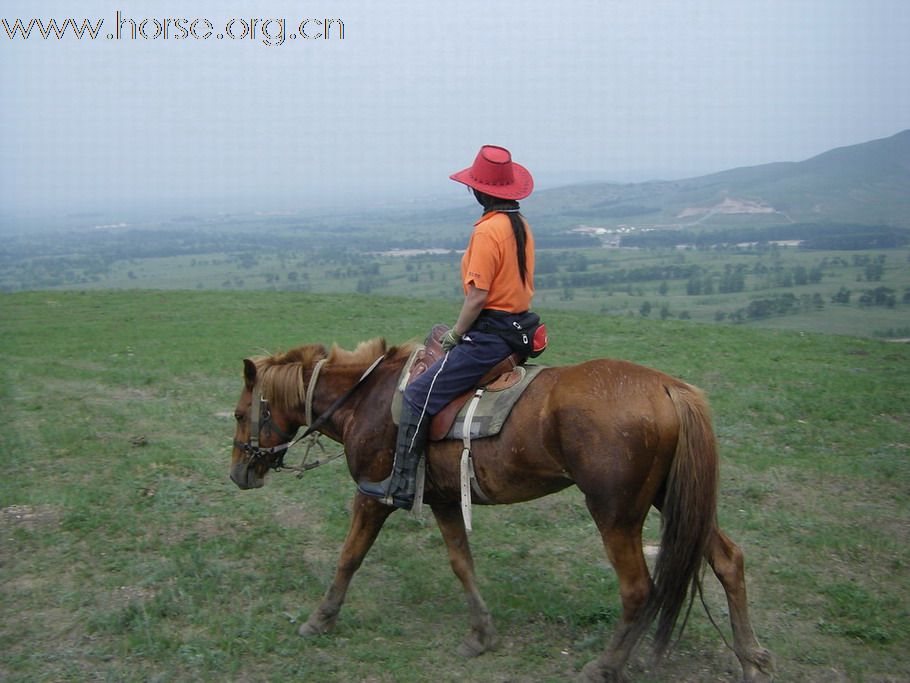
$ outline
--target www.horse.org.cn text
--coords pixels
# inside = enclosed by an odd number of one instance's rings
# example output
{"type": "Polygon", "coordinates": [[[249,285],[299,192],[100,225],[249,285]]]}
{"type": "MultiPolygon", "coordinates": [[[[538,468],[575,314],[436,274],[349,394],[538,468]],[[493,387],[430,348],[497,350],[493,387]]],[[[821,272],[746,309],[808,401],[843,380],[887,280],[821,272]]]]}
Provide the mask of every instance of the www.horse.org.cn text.
{"type": "Polygon", "coordinates": [[[56,19],[22,18],[0,20],[6,37],[10,40],[58,40],[71,39],[92,41],[99,40],[142,40],[146,41],[161,40],[219,40],[259,42],[270,47],[283,45],[289,41],[344,40],[344,22],[337,18],[306,18],[296,21],[285,18],[230,18],[217,24],[208,18],[176,18],[170,17],[133,19],[116,10],[113,24],[106,24],[104,19],[56,19]]]}

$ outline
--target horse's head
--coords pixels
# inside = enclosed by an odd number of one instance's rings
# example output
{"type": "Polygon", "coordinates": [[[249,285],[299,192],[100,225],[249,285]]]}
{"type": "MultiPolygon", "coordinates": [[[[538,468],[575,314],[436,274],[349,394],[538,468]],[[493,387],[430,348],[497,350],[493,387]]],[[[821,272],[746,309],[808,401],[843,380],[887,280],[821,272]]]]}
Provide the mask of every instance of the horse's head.
{"type": "MultiPolygon", "coordinates": [[[[284,353],[244,360],[244,385],[234,413],[236,422],[230,477],[241,489],[262,487],[268,470],[282,468],[284,455],[301,426],[307,424],[311,433],[315,428],[337,440],[337,436],[325,431],[331,425],[322,425],[370,372],[388,355],[383,338],[361,343],[353,352],[334,346],[330,354],[321,343],[302,346],[284,353]],[[314,421],[313,410],[318,398],[316,389],[320,368],[329,362],[339,364],[356,378],[369,365],[368,371],[346,391],[339,389],[338,404],[331,405],[314,421]]],[[[327,387],[322,397],[326,402],[332,394],[332,388],[327,387]]],[[[411,351],[408,347],[403,351],[405,355],[411,351]]]]}
{"type": "MultiPolygon", "coordinates": [[[[244,386],[234,412],[236,426],[230,473],[231,480],[242,489],[263,487],[265,475],[270,470],[281,466],[288,445],[301,425],[286,400],[269,401],[269,393],[275,390],[273,373],[261,372],[256,360],[244,359],[244,386]]],[[[300,375],[299,365],[296,374],[300,375]]]]}

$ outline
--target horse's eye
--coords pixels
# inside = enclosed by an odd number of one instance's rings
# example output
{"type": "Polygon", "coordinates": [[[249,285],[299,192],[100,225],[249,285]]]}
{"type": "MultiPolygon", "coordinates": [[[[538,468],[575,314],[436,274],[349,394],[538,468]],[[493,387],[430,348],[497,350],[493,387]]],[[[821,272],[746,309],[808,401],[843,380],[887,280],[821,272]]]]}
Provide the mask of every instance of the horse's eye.
{"type": "Polygon", "coordinates": [[[243,414],[239,412],[234,412],[234,417],[237,422],[241,422],[243,419],[243,414]]]}

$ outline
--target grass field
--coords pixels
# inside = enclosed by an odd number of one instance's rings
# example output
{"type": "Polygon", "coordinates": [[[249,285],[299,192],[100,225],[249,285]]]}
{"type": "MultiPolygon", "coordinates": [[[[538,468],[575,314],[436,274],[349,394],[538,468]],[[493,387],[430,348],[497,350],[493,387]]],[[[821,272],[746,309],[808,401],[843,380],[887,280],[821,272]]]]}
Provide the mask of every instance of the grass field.
{"type": "MultiPolygon", "coordinates": [[[[287,292],[39,291],[0,295],[0,357],[3,362],[0,506],[0,679],[11,681],[502,681],[567,681],[602,648],[620,612],[616,582],[580,495],[573,489],[525,505],[476,509],[473,546],[481,587],[503,640],[500,650],[473,660],[460,660],[454,650],[468,629],[466,607],[432,519],[395,514],[356,577],[335,633],[306,642],[296,631],[327,587],[346,527],[353,486],[342,463],[330,464],[299,479],[274,474],[264,489],[241,493],[227,478],[234,402],[239,391],[242,357],[315,341],[348,345],[381,334],[394,343],[422,336],[432,322],[453,320],[458,302],[287,292]]],[[[540,360],[556,365],[602,356],[620,357],[658,368],[705,388],[712,401],[722,457],[719,521],[746,552],[752,618],[760,639],[777,657],[779,681],[861,681],[880,683],[910,680],[910,504],[910,346],[858,338],[738,326],[599,315],[540,307],[551,330],[551,350],[540,360]]],[[[633,681],[737,681],[738,664],[697,605],[680,645],[660,667],[652,663],[647,646],[638,651],[628,673],[633,681]]],[[[718,583],[709,576],[705,599],[726,632],[726,609],[718,583]]],[[[647,543],[658,539],[659,517],[648,521],[647,543]]]]}

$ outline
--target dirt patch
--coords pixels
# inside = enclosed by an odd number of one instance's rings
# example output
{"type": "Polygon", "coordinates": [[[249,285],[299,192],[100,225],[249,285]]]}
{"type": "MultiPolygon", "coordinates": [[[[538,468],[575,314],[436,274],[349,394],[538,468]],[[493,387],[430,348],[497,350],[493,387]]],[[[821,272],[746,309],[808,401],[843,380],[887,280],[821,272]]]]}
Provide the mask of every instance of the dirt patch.
{"type": "Polygon", "coordinates": [[[113,605],[122,607],[133,603],[144,602],[149,600],[155,596],[156,591],[151,588],[145,587],[123,585],[113,591],[111,603],[113,605]]]}
{"type": "Polygon", "coordinates": [[[36,506],[26,505],[13,505],[2,509],[0,513],[0,526],[7,528],[16,527],[30,529],[43,529],[55,527],[59,524],[60,513],[58,509],[49,505],[40,505],[36,506]]]}
{"type": "Polygon", "coordinates": [[[286,528],[297,529],[308,529],[312,531],[314,535],[321,535],[323,528],[322,520],[317,513],[315,513],[309,509],[304,504],[298,503],[280,506],[275,512],[275,518],[277,523],[286,528]]]}
{"type": "Polygon", "coordinates": [[[45,386],[54,396],[63,397],[75,397],[92,405],[104,406],[125,401],[140,401],[163,400],[167,398],[151,387],[140,387],[105,384],[99,381],[93,381],[86,379],[73,380],[69,379],[55,379],[45,382],[45,386]]]}
{"type": "Polygon", "coordinates": [[[275,520],[278,525],[286,529],[291,529],[299,533],[300,553],[305,562],[312,568],[314,572],[327,571],[333,566],[340,550],[340,544],[327,539],[324,521],[318,513],[301,503],[281,505],[275,511],[275,520]]]}

